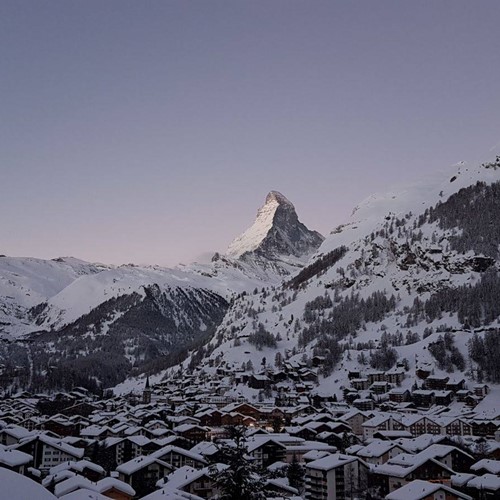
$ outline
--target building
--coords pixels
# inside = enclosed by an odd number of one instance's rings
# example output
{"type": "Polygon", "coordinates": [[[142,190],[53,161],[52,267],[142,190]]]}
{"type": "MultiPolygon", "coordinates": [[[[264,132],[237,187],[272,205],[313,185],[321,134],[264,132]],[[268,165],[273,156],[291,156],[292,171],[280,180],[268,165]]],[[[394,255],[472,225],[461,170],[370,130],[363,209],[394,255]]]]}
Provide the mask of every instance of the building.
{"type": "Polygon", "coordinates": [[[338,453],[329,455],[309,463],[306,466],[306,481],[305,500],[343,500],[349,498],[355,498],[361,491],[365,491],[367,487],[368,465],[359,458],[338,453]]]}

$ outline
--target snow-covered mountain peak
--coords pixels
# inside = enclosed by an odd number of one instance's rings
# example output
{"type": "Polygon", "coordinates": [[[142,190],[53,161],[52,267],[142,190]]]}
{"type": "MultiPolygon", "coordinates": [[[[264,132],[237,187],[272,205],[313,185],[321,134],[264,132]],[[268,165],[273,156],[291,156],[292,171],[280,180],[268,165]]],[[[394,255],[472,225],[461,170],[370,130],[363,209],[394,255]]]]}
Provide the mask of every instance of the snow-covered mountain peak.
{"type": "Polygon", "coordinates": [[[318,233],[310,230],[299,221],[294,205],[283,195],[277,191],[271,191],[267,196],[264,204],[258,211],[256,219],[253,225],[231,243],[227,251],[227,256],[237,260],[255,253],[272,260],[278,257],[281,260],[287,257],[301,258],[309,255],[321,244],[323,237],[318,233]]]}
{"type": "Polygon", "coordinates": [[[276,191],[272,191],[267,195],[265,203],[258,211],[256,219],[252,226],[234,240],[229,246],[227,252],[228,257],[238,258],[247,252],[251,252],[257,249],[259,245],[264,239],[272,227],[275,214],[277,209],[280,205],[280,200],[285,200],[293,209],[293,205],[282,195],[276,191]]]}
{"type": "Polygon", "coordinates": [[[265,205],[274,203],[275,202],[279,204],[280,205],[286,205],[295,210],[294,206],[293,205],[284,195],[277,191],[270,191],[267,196],[265,201],[265,205]]]}

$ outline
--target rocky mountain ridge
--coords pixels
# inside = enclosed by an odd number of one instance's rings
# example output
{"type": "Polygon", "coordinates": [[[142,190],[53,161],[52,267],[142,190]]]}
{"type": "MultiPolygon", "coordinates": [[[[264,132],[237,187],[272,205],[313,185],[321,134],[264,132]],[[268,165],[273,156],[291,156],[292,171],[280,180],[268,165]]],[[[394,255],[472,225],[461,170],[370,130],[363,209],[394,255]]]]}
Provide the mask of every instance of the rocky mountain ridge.
{"type": "MultiPolygon", "coordinates": [[[[500,354],[500,306],[497,298],[500,288],[500,158],[475,168],[463,165],[437,180],[431,180],[398,193],[370,197],[354,211],[351,220],[331,233],[307,265],[282,283],[239,296],[233,302],[215,336],[205,347],[202,362],[208,372],[218,366],[230,371],[240,368],[249,361],[257,373],[265,373],[264,367],[276,367],[277,360],[311,363],[312,358],[323,361],[315,367],[320,375],[318,390],[342,397],[342,388],[349,385],[347,375],[350,370],[361,372],[371,369],[388,369],[399,359],[412,371],[425,366],[437,374],[454,372],[471,380],[485,380],[491,383],[500,382],[500,375],[489,358],[500,354]],[[458,355],[435,355],[446,333],[450,334],[458,355]],[[469,352],[474,342],[486,342],[489,346],[488,362],[469,352]]],[[[132,381],[122,387],[133,387],[132,381]]],[[[189,367],[189,360],[182,366],[189,367]]]]}
{"type": "Polygon", "coordinates": [[[254,249],[238,258],[218,255],[209,266],[196,264],[170,269],[153,266],[109,266],[90,264],[70,257],[51,260],[0,257],[0,338],[5,340],[0,346],[0,375],[24,387],[34,385],[39,388],[49,388],[58,383],[56,374],[62,370],[74,374],[60,379],[78,381],[79,385],[93,386],[114,385],[124,376],[163,368],[180,361],[187,355],[187,351],[208,340],[222,320],[229,303],[236,294],[281,281],[282,277],[303,266],[308,254],[314,251],[323,239],[299,222],[293,205],[280,194],[273,191],[268,197],[267,209],[274,206],[263,240],[254,249]],[[286,245],[283,238],[290,238],[286,245]]]}

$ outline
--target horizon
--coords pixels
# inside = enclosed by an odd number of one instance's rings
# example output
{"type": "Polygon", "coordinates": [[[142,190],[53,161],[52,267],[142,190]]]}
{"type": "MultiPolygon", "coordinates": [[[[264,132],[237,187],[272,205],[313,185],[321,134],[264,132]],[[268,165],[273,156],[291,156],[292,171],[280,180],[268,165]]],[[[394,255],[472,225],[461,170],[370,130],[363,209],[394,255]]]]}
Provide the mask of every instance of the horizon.
{"type": "Polygon", "coordinates": [[[371,3],[259,1],[253,3],[153,1],[144,6],[131,1],[46,2],[5,0],[0,7],[0,51],[4,67],[0,87],[3,119],[0,126],[2,254],[46,259],[69,255],[91,262],[170,266],[190,262],[203,253],[224,252],[234,238],[249,228],[268,191],[279,190],[294,204],[301,222],[324,235],[346,220],[355,206],[372,194],[420,181],[459,161],[479,164],[500,152],[500,138],[496,26],[500,5],[492,0],[476,3],[446,0],[423,6],[390,1],[375,7],[371,3]]]}

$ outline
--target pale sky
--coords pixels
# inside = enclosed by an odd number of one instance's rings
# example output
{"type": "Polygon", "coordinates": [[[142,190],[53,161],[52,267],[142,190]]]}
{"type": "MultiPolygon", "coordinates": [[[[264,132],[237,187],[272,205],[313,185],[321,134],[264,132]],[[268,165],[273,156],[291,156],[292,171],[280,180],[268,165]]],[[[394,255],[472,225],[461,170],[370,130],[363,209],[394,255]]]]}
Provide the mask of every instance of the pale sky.
{"type": "Polygon", "coordinates": [[[70,255],[87,260],[118,264],[129,262],[168,265],[185,262],[206,251],[224,251],[231,240],[251,224],[268,191],[279,190],[293,202],[303,223],[325,234],[348,217],[354,206],[371,193],[423,178],[442,167],[464,160],[475,163],[493,157],[500,147],[500,44],[498,33],[500,2],[477,0],[421,1],[209,0],[1,0],[0,9],[0,254],[51,258],[70,255]]]}

